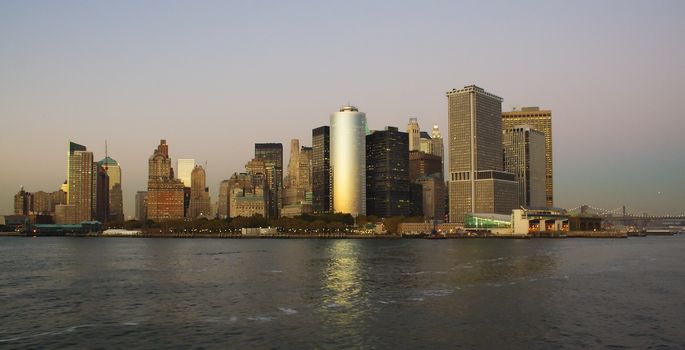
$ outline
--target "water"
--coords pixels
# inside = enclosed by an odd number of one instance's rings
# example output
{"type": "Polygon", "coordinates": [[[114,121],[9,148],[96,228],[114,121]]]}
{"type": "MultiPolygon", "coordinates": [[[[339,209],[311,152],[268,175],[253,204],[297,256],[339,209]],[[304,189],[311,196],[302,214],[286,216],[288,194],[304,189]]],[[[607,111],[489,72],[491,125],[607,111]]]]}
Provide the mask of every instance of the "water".
{"type": "Polygon", "coordinates": [[[0,348],[369,348],[520,348],[685,348],[685,236],[618,239],[446,240],[254,240],[83,238],[0,238],[0,348]]]}

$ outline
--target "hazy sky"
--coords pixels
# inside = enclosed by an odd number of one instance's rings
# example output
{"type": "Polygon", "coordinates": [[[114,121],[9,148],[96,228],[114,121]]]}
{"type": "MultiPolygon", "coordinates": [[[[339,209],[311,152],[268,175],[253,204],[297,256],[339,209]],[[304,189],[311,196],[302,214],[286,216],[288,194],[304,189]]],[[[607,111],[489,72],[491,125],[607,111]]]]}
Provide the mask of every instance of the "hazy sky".
{"type": "Polygon", "coordinates": [[[177,158],[195,158],[199,164],[208,161],[208,182],[214,202],[220,181],[239,171],[252,156],[254,142],[283,142],[286,165],[290,138],[299,138],[302,145],[311,145],[311,129],[328,123],[329,115],[348,101],[366,112],[370,128],[379,129],[389,125],[405,128],[409,117],[417,117],[424,131],[437,122],[447,141],[447,91],[474,83],[504,98],[503,108],[532,105],[553,110],[555,205],[569,209],[584,203],[609,209],[626,205],[631,212],[685,213],[685,126],[682,104],[685,81],[685,1],[510,1],[494,2],[466,1],[235,1],[202,2],[142,1],[0,1],[0,215],[13,211],[13,196],[23,184],[28,191],[55,191],[66,178],[66,152],[69,139],[87,146],[99,160],[104,157],[104,145],[107,138],[110,156],[122,164],[125,214],[133,215],[135,191],[146,189],[148,158],[161,138],[167,139],[174,164],[177,158]]]}

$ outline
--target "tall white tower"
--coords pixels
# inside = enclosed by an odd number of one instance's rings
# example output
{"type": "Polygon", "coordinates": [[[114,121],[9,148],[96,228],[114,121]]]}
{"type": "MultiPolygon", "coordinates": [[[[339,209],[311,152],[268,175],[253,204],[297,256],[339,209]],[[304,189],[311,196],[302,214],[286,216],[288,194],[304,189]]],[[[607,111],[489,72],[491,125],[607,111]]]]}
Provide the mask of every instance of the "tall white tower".
{"type": "Polygon", "coordinates": [[[416,151],[420,150],[420,130],[417,118],[410,118],[407,128],[407,132],[409,135],[409,151],[416,151]]]}
{"type": "Polygon", "coordinates": [[[366,136],[367,126],[366,115],[353,106],[342,106],[339,112],[332,113],[330,117],[330,163],[333,204],[333,212],[340,213],[348,213],[354,216],[366,214],[366,136]]]}

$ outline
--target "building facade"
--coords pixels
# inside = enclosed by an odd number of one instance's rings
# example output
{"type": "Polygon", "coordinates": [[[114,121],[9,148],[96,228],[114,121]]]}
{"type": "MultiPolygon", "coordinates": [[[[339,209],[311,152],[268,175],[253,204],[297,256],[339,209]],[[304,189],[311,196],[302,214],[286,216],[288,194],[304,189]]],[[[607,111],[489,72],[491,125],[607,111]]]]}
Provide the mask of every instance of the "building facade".
{"type": "Polygon", "coordinates": [[[538,107],[523,107],[521,110],[502,113],[502,126],[503,130],[510,129],[520,125],[527,125],[543,133],[545,138],[545,179],[546,207],[550,208],[554,207],[553,167],[552,110],[542,110],[538,107]]]}
{"type": "Polygon", "coordinates": [[[70,224],[75,224],[84,221],[90,221],[95,207],[96,192],[97,167],[94,165],[92,152],[86,151],[86,147],[81,145],[70,142],[69,146],[68,163],[68,175],[67,173],[68,184],[67,203],[74,206],[75,211],[75,215],[69,217],[75,217],[75,222],[67,222],[70,224]]]}
{"type": "Polygon", "coordinates": [[[121,168],[118,162],[110,157],[108,156],[98,162],[99,166],[103,168],[108,175],[109,187],[109,220],[117,222],[121,222],[124,220],[123,207],[122,177],[121,168]]]}
{"type": "Polygon", "coordinates": [[[177,159],[177,173],[176,175],[179,180],[183,182],[184,186],[190,188],[192,185],[192,178],[191,180],[192,172],[195,167],[195,159],[177,159]]]}
{"type": "Polygon", "coordinates": [[[330,163],[330,126],[322,126],[312,130],[312,208],[314,213],[331,213],[332,207],[330,163]]]}
{"type": "Polygon", "coordinates": [[[157,148],[149,159],[149,164],[148,187],[146,199],[147,207],[147,218],[154,221],[181,220],[184,218],[184,185],[182,181],[175,179],[168,151],[168,146],[165,140],[161,140],[157,148]]]}
{"type": "Polygon", "coordinates": [[[407,127],[407,132],[409,139],[409,151],[420,151],[420,129],[417,118],[410,118],[407,127]]]}
{"type": "Polygon", "coordinates": [[[135,220],[142,221],[147,220],[147,191],[137,191],[135,197],[135,220]]]}
{"type": "Polygon", "coordinates": [[[451,222],[464,223],[465,213],[488,213],[509,214],[518,204],[516,175],[503,171],[501,107],[502,99],[474,85],[447,92],[449,133],[449,205],[451,222]]]}
{"type": "Polygon", "coordinates": [[[401,216],[407,216],[410,212],[410,190],[409,167],[409,133],[399,132],[396,127],[388,127],[382,131],[375,131],[366,136],[366,214],[382,217],[401,216]]]}
{"type": "Polygon", "coordinates": [[[346,213],[354,216],[366,214],[366,145],[365,145],[367,129],[366,115],[353,106],[343,106],[339,111],[331,114],[330,119],[330,150],[333,206],[332,210],[336,213],[346,213]]]}
{"type": "Polygon", "coordinates": [[[504,170],[516,175],[518,184],[518,205],[529,207],[546,207],[545,178],[545,138],[543,133],[528,126],[521,126],[503,130],[504,170]]]}
{"type": "Polygon", "coordinates": [[[277,218],[280,214],[280,209],[283,204],[283,145],[280,143],[255,143],[255,158],[264,161],[267,171],[266,178],[268,185],[268,191],[269,193],[267,206],[268,208],[266,216],[270,218],[277,218]]]}
{"type": "Polygon", "coordinates": [[[438,156],[418,151],[411,151],[409,154],[409,171],[410,181],[415,181],[419,178],[425,176],[430,176],[436,174],[442,178],[442,164],[441,160],[438,156]]]}
{"type": "Polygon", "coordinates": [[[201,217],[211,217],[211,202],[207,186],[206,185],[206,171],[202,166],[196,165],[191,173],[190,203],[187,217],[190,219],[195,219],[201,217]]]}

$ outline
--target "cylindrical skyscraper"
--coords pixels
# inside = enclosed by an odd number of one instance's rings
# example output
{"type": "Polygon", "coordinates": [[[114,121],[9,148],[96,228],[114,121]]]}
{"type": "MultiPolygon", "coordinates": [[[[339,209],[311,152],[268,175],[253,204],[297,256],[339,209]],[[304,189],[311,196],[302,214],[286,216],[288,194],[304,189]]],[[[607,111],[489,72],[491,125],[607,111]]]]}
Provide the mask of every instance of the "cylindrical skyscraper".
{"type": "Polygon", "coordinates": [[[344,106],[337,112],[330,115],[330,157],[331,179],[333,202],[333,212],[340,213],[348,213],[354,216],[366,214],[366,162],[365,158],[366,152],[366,145],[365,140],[367,128],[366,114],[359,112],[357,108],[352,106],[344,106]]]}

